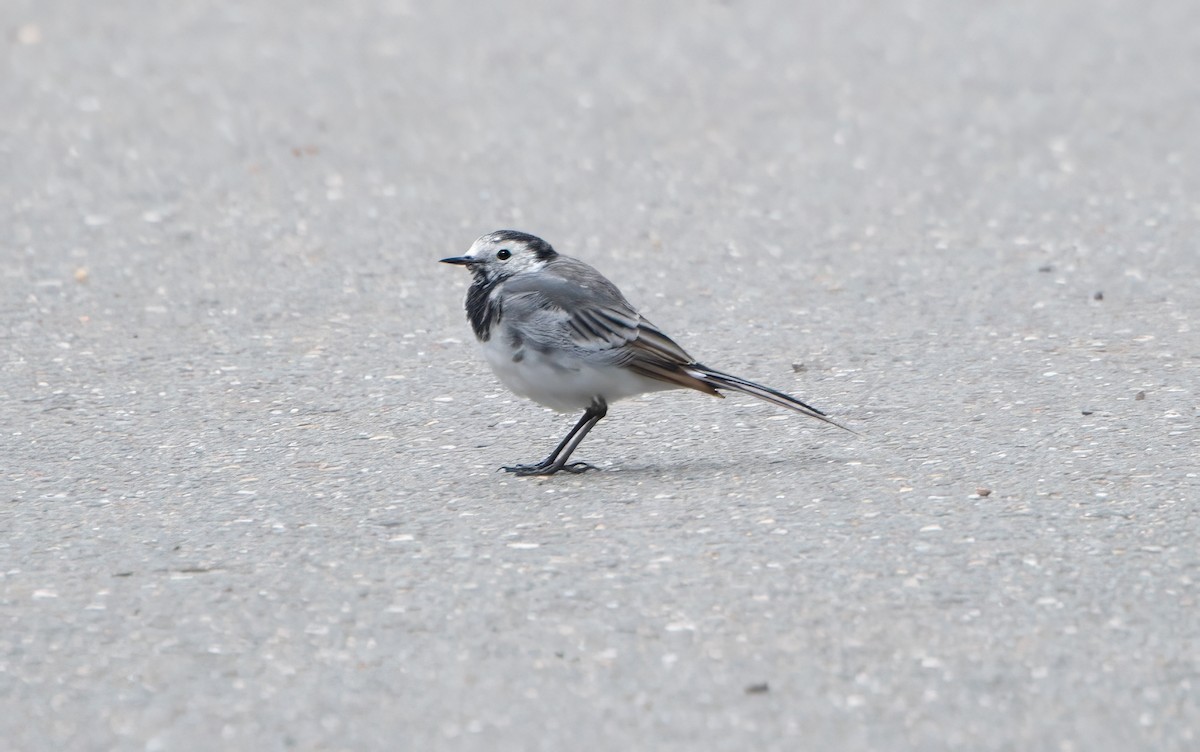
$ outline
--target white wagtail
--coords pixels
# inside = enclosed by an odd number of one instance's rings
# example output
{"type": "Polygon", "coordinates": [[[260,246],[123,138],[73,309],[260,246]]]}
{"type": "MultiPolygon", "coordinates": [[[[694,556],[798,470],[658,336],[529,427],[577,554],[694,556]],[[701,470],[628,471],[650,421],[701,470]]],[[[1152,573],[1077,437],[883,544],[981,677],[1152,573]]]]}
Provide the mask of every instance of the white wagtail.
{"type": "Polygon", "coordinates": [[[785,393],[702,365],[635,310],[614,284],[584,262],[558,254],[546,241],[523,232],[502,230],[479,237],[464,256],[445,258],[441,262],[466,266],[474,275],[465,302],[468,318],[489,364],[502,383],[515,393],[558,411],[585,410],[581,418],[550,455],[538,463],[503,467],[519,475],[551,475],[562,470],[578,473],[593,468],[585,462],[567,463],[572,453],[591,429],[606,415],[609,403],[644,393],[675,388],[688,388],[719,397],[721,388],[738,391],[848,430],[818,410],[785,393]]]}

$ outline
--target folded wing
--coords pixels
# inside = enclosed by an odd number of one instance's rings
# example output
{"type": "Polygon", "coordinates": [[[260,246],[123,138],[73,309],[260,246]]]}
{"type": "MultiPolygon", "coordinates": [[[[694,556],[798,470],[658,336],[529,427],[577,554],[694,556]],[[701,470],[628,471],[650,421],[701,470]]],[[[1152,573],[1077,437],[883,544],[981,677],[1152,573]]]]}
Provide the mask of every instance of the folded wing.
{"type": "Polygon", "coordinates": [[[613,284],[589,266],[571,259],[561,257],[538,274],[513,277],[505,283],[505,316],[522,319],[521,329],[540,347],[569,347],[580,357],[602,363],[622,366],[647,377],[718,396],[716,389],[687,369],[695,360],[668,336],[640,315],[613,284]]]}

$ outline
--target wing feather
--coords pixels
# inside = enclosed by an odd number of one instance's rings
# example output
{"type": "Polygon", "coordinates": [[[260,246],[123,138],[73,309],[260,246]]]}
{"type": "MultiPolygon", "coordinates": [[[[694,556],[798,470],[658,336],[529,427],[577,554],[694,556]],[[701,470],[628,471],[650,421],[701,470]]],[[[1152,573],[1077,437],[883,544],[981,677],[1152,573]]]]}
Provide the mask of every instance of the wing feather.
{"type": "Polygon", "coordinates": [[[512,323],[518,323],[522,335],[540,347],[573,347],[580,356],[627,367],[633,372],[674,385],[721,397],[714,387],[684,368],[695,363],[694,359],[671,338],[639,314],[612,283],[583,263],[564,257],[560,257],[536,274],[518,275],[506,281],[504,316],[512,323]]]}

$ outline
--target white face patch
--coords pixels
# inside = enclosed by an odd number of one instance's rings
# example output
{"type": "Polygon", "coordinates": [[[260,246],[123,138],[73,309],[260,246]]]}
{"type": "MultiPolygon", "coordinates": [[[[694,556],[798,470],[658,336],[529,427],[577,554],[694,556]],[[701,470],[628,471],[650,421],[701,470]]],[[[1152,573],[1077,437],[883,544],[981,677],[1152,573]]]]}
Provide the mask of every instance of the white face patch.
{"type": "Polygon", "coordinates": [[[538,238],[514,231],[502,231],[478,237],[464,255],[471,260],[471,269],[478,279],[482,279],[494,284],[515,276],[539,272],[545,268],[557,255],[550,246],[538,238]]]}

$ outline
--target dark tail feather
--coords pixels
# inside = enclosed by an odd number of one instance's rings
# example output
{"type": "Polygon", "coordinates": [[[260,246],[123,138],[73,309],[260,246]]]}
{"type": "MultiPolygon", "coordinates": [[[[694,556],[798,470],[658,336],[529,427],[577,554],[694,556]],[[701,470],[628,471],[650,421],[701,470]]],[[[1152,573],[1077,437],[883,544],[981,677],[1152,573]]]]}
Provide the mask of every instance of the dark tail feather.
{"type": "Polygon", "coordinates": [[[716,389],[727,389],[744,393],[827,423],[857,435],[857,432],[833,420],[821,411],[783,392],[698,364],[692,364],[683,368],[716,389]]]}

